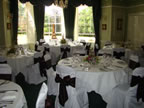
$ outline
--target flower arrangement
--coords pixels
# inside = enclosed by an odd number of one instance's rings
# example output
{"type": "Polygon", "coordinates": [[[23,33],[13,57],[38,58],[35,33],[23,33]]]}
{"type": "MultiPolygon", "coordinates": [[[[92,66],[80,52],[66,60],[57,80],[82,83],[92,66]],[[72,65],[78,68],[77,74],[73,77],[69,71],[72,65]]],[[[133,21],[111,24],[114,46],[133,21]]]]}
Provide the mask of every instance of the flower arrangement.
{"type": "Polygon", "coordinates": [[[85,57],[84,60],[85,62],[89,62],[91,64],[98,64],[99,63],[99,59],[98,56],[90,55],[89,55],[85,57]]]}
{"type": "Polygon", "coordinates": [[[62,44],[66,44],[66,38],[65,40],[63,36],[60,42],[62,44]]]}

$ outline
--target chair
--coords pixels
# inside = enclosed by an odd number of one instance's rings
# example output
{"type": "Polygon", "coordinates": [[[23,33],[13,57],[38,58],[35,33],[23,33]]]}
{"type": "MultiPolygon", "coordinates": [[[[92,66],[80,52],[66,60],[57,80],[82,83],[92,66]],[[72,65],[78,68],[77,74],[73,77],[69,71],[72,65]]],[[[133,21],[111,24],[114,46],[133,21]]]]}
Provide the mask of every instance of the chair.
{"type": "Polygon", "coordinates": [[[41,83],[45,81],[46,79],[46,78],[41,76],[40,73],[40,67],[39,69],[40,66],[39,65],[41,64],[37,63],[36,64],[32,64],[32,65],[26,67],[25,72],[22,73],[26,73],[27,78],[26,76],[26,82],[30,84],[36,84],[36,85],[41,83]]]}
{"type": "Polygon", "coordinates": [[[129,68],[133,69],[132,70],[140,66],[139,57],[136,55],[131,55],[129,61],[129,68]]]}
{"type": "Polygon", "coordinates": [[[51,52],[50,51],[50,46],[47,44],[43,44],[44,48],[44,54],[51,52]]]}
{"type": "Polygon", "coordinates": [[[123,59],[121,58],[125,56],[125,49],[123,48],[113,48],[113,56],[118,59],[123,59]]]}
{"type": "Polygon", "coordinates": [[[73,55],[76,55],[85,56],[87,53],[85,49],[85,46],[76,46],[73,52],[73,55]]]}
{"type": "Polygon", "coordinates": [[[94,48],[95,56],[97,56],[98,55],[99,47],[97,43],[96,42],[94,48]]]}
{"type": "Polygon", "coordinates": [[[40,73],[41,76],[45,75],[42,73],[47,73],[45,72],[44,72],[44,68],[43,67],[44,61],[43,52],[37,52],[35,53],[34,54],[34,64],[39,63],[40,73]]]}
{"type": "Polygon", "coordinates": [[[106,41],[104,44],[104,49],[106,47],[111,48],[113,43],[110,41],[106,41]]]}
{"type": "Polygon", "coordinates": [[[80,40],[80,43],[84,44],[82,45],[85,46],[86,45],[86,41],[84,40],[80,40]]]}
{"type": "Polygon", "coordinates": [[[119,85],[112,90],[112,92],[110,100],[108,103],[108,107],[106,108],[144,108],[144,67],[139,67],[135,69],[134,70],[132,76],[131,82],[130,84],[126,83],[128,84],[123,84],[119,85]]]}
{"type": "Polygon", "coordinates": [[[77,93],[75,87],[75,81],[76,81],[75,77],[75,73],[73,69],[69,67],[60,65],[57,65],[57,72],[55,80],[57,84],[58,82],[58,93],[56,97],[55,106],[55,108],[80,108],[80,106],[77,99],[77,93]]]}
{"type": "Polygon", "coordinates": [[[41,76],[45,75],[43,76],[47,77],[46,70],[50,68],[52,66],[51,61],[51,57],[49,53],[43,54],[45,53],[39,52],[38,52],[34,54],[34,64],[39,63],[41,76]]]}
{"type": "Polygon", "coordinates": [[[41,45],[45,43],[45,40],[44,39],[40,39],[39,42],[40,46],[41,45]]]}
{"type": "Polygon", "coordinates": [[[2,63],[2,65],[0,62],[0,79],[11,80],[12,80],[12,71],[11,67],[7,64],[6,63],[2,63]]]}
{"type": "Polygon", "coordinates": [[[45,41],[44,39],[40,39],[39,41],[36,41],[35,46],[35,51],[36,51],[40,52],[45,50],[44,45],[42,45],[46,42],[45,41]]]}
{"type": "Polygon", "coordinates": [[[0,64],[7,64],[7,60],[4,56],[0,56],[0,64]]]}
{"type": "Polygon", "coordinates": [[[43,83],[37,84],[39,85],[31,84],[30,84],[26,82],[24,74],[20,72],[21,73],[19,73],[15,76],[15,80],[17,84],[19,84],[23,90],[27,101],[28,108],[35,108],[36,104],[36,103],[40,89],[41,88],[43,83]]]}
{"type": "Polygon", "coordinates": [[[44,83],[43,83],[40,90],[36,103],[36,108],[45,108],[45,103],[47,96],[48,88],[46,84],[44,83]]]}
{"type": "Polygon", "coordinates": [[[87,55],[89,55],[89,52],[91,47],[91,43],[86,43],[85,48],[86,52],[87,50],[87,55]]]}
{"type": "Polygon", "coordinates": [[[66,58],[70,56],[70,46],[68,45],[62,45],[60,49],[61,51],[61,57],[59,58],[63,59],[66,58]]]}

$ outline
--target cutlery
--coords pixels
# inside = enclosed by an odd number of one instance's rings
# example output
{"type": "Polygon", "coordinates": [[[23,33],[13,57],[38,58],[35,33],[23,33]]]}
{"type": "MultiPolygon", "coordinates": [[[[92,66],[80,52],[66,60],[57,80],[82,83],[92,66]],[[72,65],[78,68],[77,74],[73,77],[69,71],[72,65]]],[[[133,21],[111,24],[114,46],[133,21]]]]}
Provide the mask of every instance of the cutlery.
{"type": "Polygon", "coordinates": [[[122,66],[114,65],[112,66],[119,68],[124,68],[122,66]]]}
{"type": "Polygon", "coordinates": [[[8,91],[13,91],[18,92],[18,90],[1,90],[0,93],[4,93],[8,91]]]}
{"type": "Polygon", "coordinates": [[[8,81],[2,81],[4,82],[0,83],[0,86],[6,83],[8,81]]]}
{"type": "Polygon", "coordinates": [[[13,104],[13,101],[0,101],[0,104],[13,104]]]}

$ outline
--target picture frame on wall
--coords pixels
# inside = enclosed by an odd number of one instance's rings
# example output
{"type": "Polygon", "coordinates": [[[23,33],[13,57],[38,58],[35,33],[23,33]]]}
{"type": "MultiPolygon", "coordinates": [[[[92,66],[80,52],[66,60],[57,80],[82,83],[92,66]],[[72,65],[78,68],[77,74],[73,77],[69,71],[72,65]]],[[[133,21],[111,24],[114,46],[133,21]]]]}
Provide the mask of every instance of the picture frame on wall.
{"type": "Polygon", "coordinates": [[[107,30],[107,24],[102,24],[102,30],[107,30]]]}
{"type": "Polygon", "coordinates": [[[117,30],[122,30],[123,23],[123,19],[122,18],[118,18],[117,21],[117,30]]]}

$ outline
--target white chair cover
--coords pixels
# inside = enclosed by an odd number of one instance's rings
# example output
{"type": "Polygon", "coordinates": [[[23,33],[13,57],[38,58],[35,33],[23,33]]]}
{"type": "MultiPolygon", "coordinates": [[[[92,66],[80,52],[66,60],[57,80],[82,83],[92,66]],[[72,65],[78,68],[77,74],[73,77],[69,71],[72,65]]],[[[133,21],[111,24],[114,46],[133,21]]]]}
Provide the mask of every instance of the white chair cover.
{"type": "Polygon", "coordinates": [[[140,66],[140,64],[139,57],[136,55],[132,55],[134,54],[130,55],[129,66],[131,69],[134,69],[140,66]]]}
{"type": "Polygon", "coordinates": [[[47,97],[48,88],[46,84],[44,83],[43,83],[40,90],[36,103],[36,108],[45,108],[45,101],[47,97]]]}
{"type": "Polygon", "coordinates": [[[47,70],[47,74],[48,78],[47,82],[49,90],[48,93],[50,95],[57,95],[58,93],[58,83],[55,82],[56,72],[51,68],[47,70]]]}
{"type": "Polygon", "coordinates": [[[130,58],[130,60],[135,61],[137,64],[139,61],[139,57],[136,55],[131,55],[130,58]]]}
{"type": "Polygon", "coordinates": [[[12,74],[12,70],[10,66],[7,64],[0,64],[0,74],[12,74]]]}
{"type": "Polygon", "coordinates": [[[52,60],[51,59],[51,57],[49,53],[48,53],[44,55],[44,61],[52,60]]]}
{"type": "Polygon", "coordinates": [[[50,47],[48,43],[44,43],[43,45],[45,48],[49,48],[50,47]]]}
{"type": "MultiPolygon", "coordinates": [[[[138,85],[136,85],[134,86],[129,88],[128,90],[128,94],[126,95],[125,108],[144,108],[144,101],[143,103],[141,98],[138,102],[136,96],[138,85]]],[[[134,70],[132,75],[135,76],[140,76],[142,79],[144,76],[144,67],[140,67],[138,68],[137,68],[134,70]]]]}
{"type": "Polygon", "coordinates": [[[34,58],[38,58],[43,56],[43,53],[41,52],[37,52],[35,53],[34,54],[34,58]]]}
{"type": "Polygon", "coordinates": [[[74,50],[73,55],[78,55],[76,54],[81,55],[86,55],[86,51],[84,46],[78,46],[75,48],[75,52],[74,50]]]}
{"type": "Polygon", "coordinates": [[[6,63],[7,61],[6,57],[2,56],[0,56],[0,63],[6,63]]]}
{"type": "Polygon", "coordinates": [[[119,48],[113,48],[113,56],[114,56],[119,59],[123,59],[122,58],[124,59],[125,53],[125,48],[121,47],[119,48]]]}
{"type": "MultiPolygon", "coordinates": [[[[59,93],[58,94],[56,97],[55,106],[55,108],[76,108],[80,108],[80,106],[77,99],[77,94],[76,89],[71,86],[66,86],[67,91],[68,95],[68,99],[65,103],[64,107],[59,103],[59,97],[58,99],[59,93]]],[[[66,76],[68,76],[68,74],[71,78],[75,77],[75,73],[73,69],[69,67],[60,65],[58,65],[57,68],[57,74],[59,74],[62,79],[66,76]]]]}
{"type": "Polygon", "coordinates": [[[40,39],[39,42],[41,43],[45,43],[45,40],[44,39],[40,39]]]}
{"type": "Polygon", "coordinates": [[[43,53],[44,49],[44,46],[42,45],[38,45],[37,49],[38,51],[42,51],[43,53]]]}
{"type": "MultiPolygon", "coordinates": [[[[144,108],[144,102],[140,101],[142,100],[138,101],[137,102],[136,94],[138,85],[137,87],[137,85],[132,87],[129,86],[129,84],[122,84],[118,86],[112,90],[112,93],[110,101],[109,100],[107,108],[144,108]]],[[[137,76],[144,77],[144,68],[142,67],[138,67],[140,68],[136,68],[133,72],[133,76],[137,76]]]]}
{"type": "Polygon", "coordinates": [[[46,78],[41,76],[40,74],[39,63],[37,63],[32,65],[25,67],[27,68],[23,71],[25,72],[21,72],[25,75],[26,79],[26,83],[27,82],[30,84],[38,84],[46,80],[46,78]]]}

